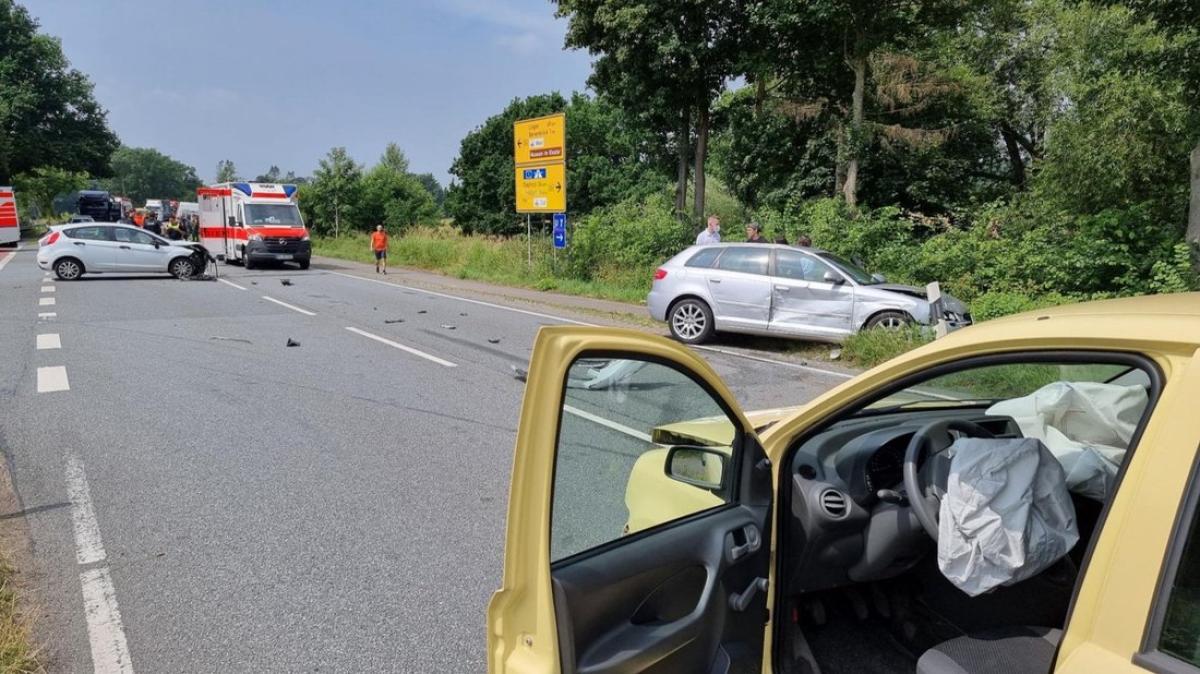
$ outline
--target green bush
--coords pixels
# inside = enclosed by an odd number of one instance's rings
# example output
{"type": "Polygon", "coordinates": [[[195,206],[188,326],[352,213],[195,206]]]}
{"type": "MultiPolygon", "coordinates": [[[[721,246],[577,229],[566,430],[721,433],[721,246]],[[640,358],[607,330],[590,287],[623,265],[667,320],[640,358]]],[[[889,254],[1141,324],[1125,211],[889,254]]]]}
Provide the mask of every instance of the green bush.
{"type": "Polygon", "coordinates": [[[1005,316],[1068,303],[1075,301],[1056,293],[1049,294],[1035,298],[1025,294],[1014,292],[997,291],[982,293],[974,299],[971,305],[973,318],[976,322],[985,321],[1005,316]]]}
{"type": "Polygon", "coordinates": [[[905,329],[897,330],[877,329],[863,330],[847,338],[843,344],[842,359],[853,365],[866,368],[872,367],[932,341],[933,337],[932,331],[922,326],[911,326],[905,329]]]}
{"type": "Polygon", "coordinates": [[[654,267],[693,243],[694,235],[690,226],[676,217],[671,201],[664,195],[656,194],[642,199],[628,199],[610,207],[598,209],[579,219],[573,229],[569,255],[569,270],[574,277],[589,280],[618,270],[635,271],[640,274],[644,273],[647,285],[654,267]]]}

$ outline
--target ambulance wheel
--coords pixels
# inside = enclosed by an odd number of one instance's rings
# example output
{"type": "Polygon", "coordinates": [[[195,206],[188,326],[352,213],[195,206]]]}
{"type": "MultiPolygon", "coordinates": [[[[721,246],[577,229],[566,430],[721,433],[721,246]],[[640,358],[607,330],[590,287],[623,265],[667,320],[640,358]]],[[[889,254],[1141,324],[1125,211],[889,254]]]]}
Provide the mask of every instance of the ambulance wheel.
{"type": "Polygon", "coordinates": [[[309,269],[310,265],[310,260],[304,259],[299,261],[299,266],[301,270],[305,270],[309,269]]]}
{"type": "Polygon", "coordinates": [[[242,261],[244,269],[250,270],[254,268],[254,264],[251,259],[248,255],[243,257],[242,261]]]}

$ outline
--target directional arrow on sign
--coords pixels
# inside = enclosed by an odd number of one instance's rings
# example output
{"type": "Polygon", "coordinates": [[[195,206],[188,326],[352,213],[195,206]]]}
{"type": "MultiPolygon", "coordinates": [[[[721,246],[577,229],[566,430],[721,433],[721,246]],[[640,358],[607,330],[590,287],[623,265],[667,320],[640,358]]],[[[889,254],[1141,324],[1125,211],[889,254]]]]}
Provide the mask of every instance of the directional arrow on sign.
{"type": "Polygon", "coordinates": [[[562,190],[562,186],[561,183],[556,183],[556,191],[560,191],[562,190]]]}

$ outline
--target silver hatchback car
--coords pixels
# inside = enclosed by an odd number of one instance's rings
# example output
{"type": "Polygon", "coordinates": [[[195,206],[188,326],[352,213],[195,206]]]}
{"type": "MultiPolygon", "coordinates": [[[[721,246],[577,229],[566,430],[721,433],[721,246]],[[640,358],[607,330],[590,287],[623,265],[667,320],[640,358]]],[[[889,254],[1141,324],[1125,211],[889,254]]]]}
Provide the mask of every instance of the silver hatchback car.
{"type": "Polygon", "coordinates": [[[965,304],[946,294],[934,308],[922,288],[889,283],[828,251],[771,244],[725,244],[689,247],[656,270],[647,305],[652,318],[667,322],[674,338],[693,345],[707,340],[716,331],[721,331],[802,338],[836,343],[864,328],[898,328],[915,323],[930,325],[944,318],[951,330],[973,322],[965,304]]]}
{"type": "Polygon", "coordinates": [[[198,271],[191,257],[195,244],[187,241],[173,241],[152,234],[134,226],[114,223],[81,223],[74,225],[53,226],[40,240],[36,261],[41,269],[54,272],[61,280],[76,280],[84,274],[103,273],[137,274],[152,273],[167,273],[180,278],[190,277],[198,271]]]}

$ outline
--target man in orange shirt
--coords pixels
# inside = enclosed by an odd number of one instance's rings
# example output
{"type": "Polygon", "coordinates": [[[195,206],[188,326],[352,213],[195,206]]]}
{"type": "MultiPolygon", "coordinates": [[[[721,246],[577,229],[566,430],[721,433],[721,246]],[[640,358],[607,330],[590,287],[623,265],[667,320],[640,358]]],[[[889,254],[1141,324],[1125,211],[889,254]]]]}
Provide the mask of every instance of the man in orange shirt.
{"type": "Polygon", "coordinates": [[[376,230],[371,236],[371,248],[375,256],[376,262],[376,272],[386,275],[388,237],[382,225],[377,225],[376,230]]]}

